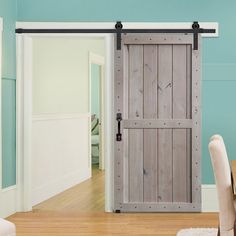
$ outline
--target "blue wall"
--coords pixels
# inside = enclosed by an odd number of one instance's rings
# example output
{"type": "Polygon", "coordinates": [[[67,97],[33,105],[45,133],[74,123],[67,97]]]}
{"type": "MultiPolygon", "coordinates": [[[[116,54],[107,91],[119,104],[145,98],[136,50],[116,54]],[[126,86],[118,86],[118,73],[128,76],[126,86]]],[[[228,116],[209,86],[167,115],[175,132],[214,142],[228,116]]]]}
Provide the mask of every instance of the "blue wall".
{"type": "Polygon", "coordinates": [[[117,1],[111,0],[100,0],[98,1],[92,0],[19,0],[18,15],[18,20],[27,21],[114,21],[118,20],[127,21],[148,21],[161,22],[166,21],[173,22],[191,21],[195,20],[204,21],[216,21],[220,23],[220,37],[217,39],[204,39],[203,50],[203,125],[203,163],[203,183],[207,184],[213,183],[213,177],[207,148],[207,144],[210,136],[215,133],[221,133],[225,138],[228,148],[230,158],[236,158],[236,122],[236,111],[235,107],[236,95],[236,48],[234,47],[236,40],[236,29],[233,28],[236,21],[236,13],[235,15],[236,4],[236,0],[228,0],[227,2],[220,0],[201,0],[197,1],[189,0],[150,0],[146,1],[142,0],[121,0],[117,1]]]}
{"type": "Polygon", "coordinates": [[[15,56],[15,33],[14,33],[16,18],[16,0],[0,0],[0,17],[3,17],[4,24],[3,39],[3,77],[1,78],[2,86],[2,140],[3,148],[2,152],[3,156],[3,172],[2,170],[3,183],[2,184],[3,188],[15,185],[16,181],[16,168],[15,133],[15,80],[16,76],[15,73],[16,69],[15,56]]]}

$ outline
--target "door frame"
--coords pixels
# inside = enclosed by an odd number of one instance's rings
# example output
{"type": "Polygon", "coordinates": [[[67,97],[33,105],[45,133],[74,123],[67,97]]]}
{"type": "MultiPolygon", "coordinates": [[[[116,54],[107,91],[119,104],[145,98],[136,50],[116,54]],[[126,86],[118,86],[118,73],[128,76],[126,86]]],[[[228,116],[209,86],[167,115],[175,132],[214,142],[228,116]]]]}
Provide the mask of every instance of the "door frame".
{"type": "MultiPolygon", "coordinates": [[[[30,176],[30,167],[31,165],[29,156],[30,150],[30,145],[29,134],[31,129],[27,115],[31,111],[27,108],[33,102],[26,99],[30,91],[30,80],[26,80],[30,72],[31,64],[32,60],[30,60],[30,50],[32,46],[32,37],[42,35],[42,34],[28,34],[17,34],[16,38],[17,54],[17,73],[16,96],[16,117],[17,121],[16,126],[16,147],[17,169],[17,198],[16,196],[17,207],[16,211],[31,211],[32,209],[30,195],[30,189],[31,183],[30,176]]],[[[106,212],[112,212],[114,204],[114,193],[113,188],[114,170],[113,166],[114,146],[114,137],[113,130],[115,119],[113,116],[114,112],[114,78],[114,43],[114,34],[88,34],[91,36],[98,37],[99,35],[105,38],[106,44],[106,63],[104,87],[104,96],[109,99],[105,99],[104,110],[105,121],[104,125],[105,141],[104,155],[105,161],[105,208],[106,212]]],[[[102,29],[100,28],[109,29],[114,28],[115,22],[16,22],[16,28],[35,29],[78,29],[102,29]]],[[[155,29],[169,29],[184,29],[192,27],[192,22],[171,23],[167,22],[156,23],[152,22],[145,23],[141,22],[122,22],[124,28],[131,29],[155,29]]],[[[198,22],[204,28],[212,28],[216,29],[216,34],[202,34],[202,37],[218,37],[219,31],[219,26],[217,22],[198,22]]],[[[76,36],[76,34],[43,34],[45,36],[76,36]]]]}
{"type": "MultiPolygon", "coordinates": [[[[90,99],[89,105],[90,103],[90,107],[89,109],[91,113],[91,102],[92,98],[91,87],[92,82],[91,71],[92,64],[95,64],[100,66],[101,68],[100,74],[99,89],[99,101],[100,99],[99,108],[100,112],[99,125],[99,169],[104,170],[105,168],[104,149],[104,141],[103,143],[104,137],[104,88],[104,78],[105,62],[105,58],[99,55],[92,52],[89,52],[89,77],[90,91],[89,95],[90,99]]],[[[91,139],[91,135],[90,133],[90,137],[91,139]]],[[[92,161],[91,164],[92,166],[92,161]]]]}
{"type": "MultiPolygon", "coordinates": [[[[32,211],[31,174],[31,137],[32,129],[31,125],[32,107],[32,100],[31,96],[32,92],[32,41],[34,37],[83,37],[102,38],[105,40],[106,56],[106,68],[104,72],[104,82],[103,86],[104,96],[109,97],[113,97],[112,93],[113,89],[113,35],[105,34],[56,34],[26,34],[22,35],[17,35],[17,82],[16,86],[17,108],[17,141],[16,139],[18,167],[17,165],[19,183],[18,181],[18,194],[17,198],[18,206],[18,211],[32,211]]],[[[112,210],[113,195],[112,192],[112,160],[109,156],[113,156],[112,139],[113,136],[112,121],[113,108],[113,104],[112,100],[108,99],[104,102],[104,150],[105,154],[104,158],[106,171],[105,176],[105,212],[111,212],[112,210]]]]}

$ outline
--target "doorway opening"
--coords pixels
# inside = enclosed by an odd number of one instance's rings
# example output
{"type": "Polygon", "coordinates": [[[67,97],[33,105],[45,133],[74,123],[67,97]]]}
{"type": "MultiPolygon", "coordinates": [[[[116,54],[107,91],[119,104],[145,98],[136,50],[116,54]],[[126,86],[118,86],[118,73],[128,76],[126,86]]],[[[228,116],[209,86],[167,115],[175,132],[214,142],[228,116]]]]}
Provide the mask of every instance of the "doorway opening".
{"type": "Polygon", "coordinates": [[[83,210],[88,211],[98,210],[97,206],[92,207],[89,199],[93,198],[94,202],[101,201],[100,210],[104,210],[104,174],[100,173],[104,169],[103,152],[103,144],[102,139],[104,130],[102,125],[103,115],[103,95],[102,86],[105,50],[104,39],[98,37],[94,38],[84,37],[86,38],[43,37],[33,38],[33,58],[32,62],[33,66],[32,81],[32,156],[32,204],[34,210],[51,209],[52,204],[54,210],[81,211],[83,210]],[[67,199],[66,204],[59,200],[62,198],[67,199]],[[100,178],[100,183],[96,182],[96,178],[100,178]],[[87,180],[91,184],[83,185],[87,180]],[[84,198],[85,192],[87,192],[87,196],[84,198]]]}
{"type": "MultiPolygon", "coordinates": [[[[24,55],[23,63],[28,62],[22,77],[19,72],[19,84],[27,84],[28,91],[24,91],[23,99],[19,99],[21,89],[18,85],[18,106],[24,106],[24,117],[28,118],[27,128],[29,155],[25,152],[22,161],[25,165],[29,166],[29,170],[22,173],[25,179],[24,183],[26,187],[23,193],[25,199],[24,206],[25,211],[35,210],[40,211],[77,211],[75,212],[109,211],[110,200],[105,198],[110,190],[110,183],[105,180],[105,165],[111,166],[106,163],[105,150],[109,154],[109,150],[106,140],[110,136],[106,127],[109,123],[104,121],[108,114],[105,109],[111,106],[104,99],[104,93],[111,90],[106,78],[111,78],[111,72],[105,69],[105,64],[108,60],[108,68],[112,68],[109,49],[111,38],[105,35],[56,35],[49,35],[24,36],[23,41],[18,40],[19,46],[27,45],[27,47],[18,47],[24,55]],[[92,135],[92,119],[93,115],[92,106],[93,90],[98,90],[99,110],[98,114],[99,118],[96,149],[93,152],[92,135]],[[98,78],[98,83],[94,86],[91,80],[94,76],[98,78]],[[98,165],[93,165],[92,158],[98,159],[98,165]]],[[[108,167],[106,175],[110,175],[108,167]]]]}
{"type": "Polygon", "coordinates": [[[90,92],[91,100],[90,104],[91,108],[91,148],[92,166],[99,169],[104,171],[105,167],[104,160],[104,107],[104,74],[105,60],[103,56],[96,54],[90,52],[89,57],[90,79],[90,92]]]}

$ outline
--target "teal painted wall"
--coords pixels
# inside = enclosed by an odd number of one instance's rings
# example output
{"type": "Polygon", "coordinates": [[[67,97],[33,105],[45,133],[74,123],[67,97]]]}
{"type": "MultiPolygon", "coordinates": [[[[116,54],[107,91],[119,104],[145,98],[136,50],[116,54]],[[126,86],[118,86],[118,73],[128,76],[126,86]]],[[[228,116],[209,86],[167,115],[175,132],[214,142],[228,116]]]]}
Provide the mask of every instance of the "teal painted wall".
{"type": "Polygon", "coordinates": [[[92,64],[91,69],[91,112],[92,114],[96,114],[96,117],[100,118],[100,66],[96,64],[92,64]]]}
{"type": "Polygon", "coordinates": [[[2,156],[3,169],[0,173],[0,175],[2,171],[2,184],[3,188],[5,188],[16,184],[16,161],[15,128],[15,80],[16,76],[15,49],[15,33],[14,33],[16,18],[16,0],[0,0],[0,17],[2,17],[4,22],[3,41],[3,59],[2,63],[3,69],[3,78],[1,78],[2,86],[2,140],[3,148],[2,152],[3,158],[2,156]]]}
{"type": "Polygon", "coordinates": [[[115,20],[130,21],[179,22],[196,20],[203,21],[216,21],[220,23],[220,37],[217,39],[203,39],[203,83],[202,87],[203,97],[203,147],[202,152],[203,184],[210,184],[214,182],[212,172],[207,146],[208,141],[210,136],[215,133],[220,133],[224,135],[231,159],[236,157],[236,147],[235,143],[236,137],[236,111],[235,107],[236,95],[236,49],[234,45],[236,41],[236,30],[234,30],[233,25],[236,20],[236,13],[235,15],[236,4],[236,0],[228,0],[227,2],[220,0],[201,0],[197,1],[189,0],[180,0],[176,1],[170,0],[150,0],[146,1],[142,0],[100,0],[98,1],[90,0],[19,0],[18,13],[18,20],[27,21],[117,21],[115,20]]]}
{"type": "Polygon", "coordinates": [[[16,184],[16,128],[16,113],[15,115],[16,107],[15,97],[16,91],[16,84],[14,79],[3,78],[2,83],[2,95],[3,101],[2,108],[3,112],[2,117],[3,127],[2,125],[3,145],[3,168],[2,172],[3,182],[2,184],[4,189],[5,188],[16,184]]]}

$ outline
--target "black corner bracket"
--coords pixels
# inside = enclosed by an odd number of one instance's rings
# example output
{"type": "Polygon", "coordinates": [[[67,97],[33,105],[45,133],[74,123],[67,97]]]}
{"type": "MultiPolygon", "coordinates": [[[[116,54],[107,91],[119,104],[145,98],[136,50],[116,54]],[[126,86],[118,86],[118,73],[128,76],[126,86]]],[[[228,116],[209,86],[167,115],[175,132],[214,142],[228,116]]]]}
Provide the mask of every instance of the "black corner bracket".
{"type": "Polygon", "coordinates": [[[118,21],[117,23],[116,21],[115,29],[116,27],[117,41],[117,50],[121,50],[121,39],[122,41],[121,36],[123,26],[121,22],[122,21],[118,21]]]}

